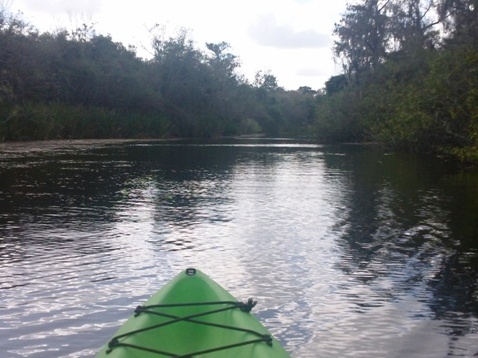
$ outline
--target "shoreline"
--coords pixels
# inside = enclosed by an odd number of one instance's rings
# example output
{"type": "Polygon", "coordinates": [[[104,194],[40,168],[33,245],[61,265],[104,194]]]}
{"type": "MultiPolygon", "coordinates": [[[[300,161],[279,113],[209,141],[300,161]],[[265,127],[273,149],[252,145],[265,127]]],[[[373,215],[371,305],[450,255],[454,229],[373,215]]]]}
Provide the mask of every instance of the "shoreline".
{"type": "Polygon", "coordinates": [[[152,142],[173,141],[178,139],[173,138],[169,139],[68,139],[46,140],[22,141],[18,141],[0,142],[0,153],[10,153],[14,152],[17,153],[34,152],[55,150],[69,148],[76,148],[98,146],[127,143],[142,142],[152,142]]]}

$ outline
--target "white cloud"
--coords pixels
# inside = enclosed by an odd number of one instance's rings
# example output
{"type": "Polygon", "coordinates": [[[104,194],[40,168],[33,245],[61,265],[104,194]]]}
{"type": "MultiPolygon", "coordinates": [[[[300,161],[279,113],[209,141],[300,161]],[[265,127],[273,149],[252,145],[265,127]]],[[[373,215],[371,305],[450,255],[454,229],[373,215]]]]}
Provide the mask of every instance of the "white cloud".
{"type": "Polygon", "coordinates": [[[83,0],[79,1],[63,0],[21,0],[25,8],[35,12],[39,12],[53,14],[63,14],[67,13],[80,14],[85,14],[92,15],[101,11],[102,2],[97,0],[83,0]]]}
{"type": "Polygon", "coordinates": [[[295,73],[299,76],[312,77],[323,76],[328,74],[324,71],[315,67],[310,67],[306,68],[299,68],[295,73]]]}
{"type": "Polygon", "coordinates": [[[259,17],[255,24],[251,27],[249,32],[252,38],[260,45],[286,49],[313,48],[322,48],[330,45],[331,41],[330,36],[318,32],[313,29],[301,30],[296,30],[290,25],[282,23],[279,23],[273,14],[267,14],[259,17]]]}

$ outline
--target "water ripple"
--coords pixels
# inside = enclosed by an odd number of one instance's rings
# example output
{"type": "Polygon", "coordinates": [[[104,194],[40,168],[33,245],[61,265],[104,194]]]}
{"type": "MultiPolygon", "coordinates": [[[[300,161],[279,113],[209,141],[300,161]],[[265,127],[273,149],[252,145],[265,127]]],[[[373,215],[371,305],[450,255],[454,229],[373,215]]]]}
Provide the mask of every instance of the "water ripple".
{"type": "MultiPolygon", "coordinates": [[[[478,249],[467,237],[474,234],[473,228],[455,224],[461,213],[453,211],[464,203],[469,194],[457,198],[436,182],[439,172],[396,156],[380,154],[372,150],[346,150],[296,142],[267,142],[259,143],[197,144],[159,143],[97,145],[41,151],[11,151],[0,154],[0,270],[0,342],[3,357],[90,357],[103,345],[134,308],[186,266],[197,266],[240,299],[253,297],[259,301],[255,313],[295,358],[325,356],[386,357],[474,356],[478,334],[478,249]]],[[[465,211],[474,219],[476,210],[465,211]]]]}

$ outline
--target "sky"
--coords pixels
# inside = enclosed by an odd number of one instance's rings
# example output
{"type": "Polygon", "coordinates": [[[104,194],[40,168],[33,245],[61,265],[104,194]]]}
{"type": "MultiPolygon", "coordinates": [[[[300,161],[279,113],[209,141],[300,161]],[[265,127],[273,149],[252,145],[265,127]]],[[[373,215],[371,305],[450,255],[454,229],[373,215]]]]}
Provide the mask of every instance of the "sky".
{"type": "Polygon", "coordinates": [[[157,24],[164,28],[168,37],[176,35],[181,28],[187,29],[197,48],[205,48],[205,42],[219,43],[223,41],[230,44],[230,52],[237,56],[241,64],[239,72],[252,82],[256,73],[260,71],[269,72],[276,77],[279,85],[290,91],[306,85],[314,89],[321,89],[331,76],[340,73],[342,67],[334,62],[332,51],[334,23],[338,22],[346,6],[347,0],[145,0],[126,1],[122,0],[7,0],[11,13],[22,12],[25,19],[41,31],[54,31],[61,27],[68,29],[73,29],[84,23],[93,24],[97,34],[110,35],[114,41],[119,42],[126,46],[131,45],[136,46],[138,55],[147,58],[150,47],[151,39],[150,29],[157,24]]]}

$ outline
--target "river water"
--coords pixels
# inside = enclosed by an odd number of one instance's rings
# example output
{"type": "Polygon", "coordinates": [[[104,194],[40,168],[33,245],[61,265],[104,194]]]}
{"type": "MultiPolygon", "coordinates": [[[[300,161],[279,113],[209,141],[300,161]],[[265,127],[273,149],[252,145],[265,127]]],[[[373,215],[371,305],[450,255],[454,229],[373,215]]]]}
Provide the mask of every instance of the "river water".
{"type": "Polygon", "coordinates": [[[253,139],[215,142],[76,142],[4,144],[0,147],[0,347],[1,357],[91,357],[135,308],[185,267],[199,268],[241,300],[258,299],[254,312],[294,358],[341,357],[471,357],[478,354],[478,171],[459,169],[441,160],[410,154],[399,154],[361,146],[323,146],[302,141],[253,139]]]}

